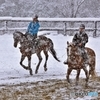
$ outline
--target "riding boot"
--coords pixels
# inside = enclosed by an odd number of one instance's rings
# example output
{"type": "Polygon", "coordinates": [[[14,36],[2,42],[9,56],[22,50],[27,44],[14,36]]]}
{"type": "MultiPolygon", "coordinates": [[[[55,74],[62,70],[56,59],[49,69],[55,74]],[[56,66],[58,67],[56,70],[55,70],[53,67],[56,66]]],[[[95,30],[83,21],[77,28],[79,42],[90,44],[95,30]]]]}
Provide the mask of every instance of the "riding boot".
{"type": "Polygon", "coordinates": [[[68,56],[67,60],[66,60],[62,63],[69,65],[67,64],[71,61],[70,60],[68,56]]]}
{"type": "Polygon", "coordinates": [[[88,56],[87,56],[86,52],[82,54],[83,59],[84,61],[84,65],[87,66],[89,62],[88,60],[88,56]]]}

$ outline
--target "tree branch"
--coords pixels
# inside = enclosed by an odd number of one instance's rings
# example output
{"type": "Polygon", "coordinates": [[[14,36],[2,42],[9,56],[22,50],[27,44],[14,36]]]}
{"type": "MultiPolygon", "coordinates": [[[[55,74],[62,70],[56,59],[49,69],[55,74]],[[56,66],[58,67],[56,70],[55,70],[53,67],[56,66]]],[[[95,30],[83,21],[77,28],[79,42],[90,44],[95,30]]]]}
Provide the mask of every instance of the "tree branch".
{"type": "Polygon", "coordinates": [[[74,15],[74,17],[76,17],[79,7],[86,1],[84,0],[79,1],[81,2],[77,2],[77,7],[76,11],[74,15]]]}

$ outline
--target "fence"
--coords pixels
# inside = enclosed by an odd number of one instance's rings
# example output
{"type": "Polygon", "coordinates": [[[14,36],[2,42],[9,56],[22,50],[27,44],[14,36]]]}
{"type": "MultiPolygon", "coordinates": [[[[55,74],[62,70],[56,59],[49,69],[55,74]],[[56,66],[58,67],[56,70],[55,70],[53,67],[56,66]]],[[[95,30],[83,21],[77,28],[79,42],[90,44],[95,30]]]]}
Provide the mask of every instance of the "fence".
{"type": "MultiPolygon", "coordinates": [[[[97,31],[98,31],[100,30],[98,22],[99,24],[100,20],[99,18],[39,18],[39,20],[41,24],[40,31],[45,31],[43,30],[48,31],[59,31],[57,32],[63,31],[63,34],[66,35],[68,31],[78,31],[78,30],[79,25],[74,25],[72,24],[81,23],[92,23],[93,28],[92,26],[92,28],[88,27],[86,27],[86,31],[92,31],[94,37],[97,36],[97,31]],[[52,27],[50,24],[47,26],[46,24],[45,28],[42,23],[44,22],[44,23],[60,23],[58,24],[62,23],[62,26],[58,27],[59,25],[57,24],[52,27]],[[70,27],[69,24],[70,22],[73,27],[70,27]],[[78,26],[78,27],[74,27],[77,26],[78,26]]],[[[0,27],[0,31],[5,31],[3,32],[7,31],[5,32],[10,31],[21,30],[25,30],[28,28],[26,27],[27,25],[26,23],[25,27],[22,27],[23,25],[21,26],[21,28],[19,24],[17,26],[13,27],[11,27],[15,25],[13,24],[11,26],[11,23],[21,23],[21,22],[25,23],[27,22],[28,24],[31,20],[32,22],[32,18],[28,17],[22,17],[24,18],[20,17],[0,17],[0,23],[2,23],[2,25],[0,25],[1,29],[0,27]]]]}

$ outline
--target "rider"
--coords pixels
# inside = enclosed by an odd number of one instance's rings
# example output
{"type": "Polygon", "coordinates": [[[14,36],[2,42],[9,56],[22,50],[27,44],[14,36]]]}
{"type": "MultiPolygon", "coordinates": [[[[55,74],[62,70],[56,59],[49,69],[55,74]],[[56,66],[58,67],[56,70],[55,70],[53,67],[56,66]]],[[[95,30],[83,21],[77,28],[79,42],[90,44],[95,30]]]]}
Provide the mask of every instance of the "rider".
{"type": "Polygon", "coordinates": [[[30,22],[27,29],[26,34],[27,35],[33,36],[33,38],[34,40],[37,36],[37,34],[39,30],[40,25],[38,20],[38,16],[36,14],[35,17],[34,16],[33,21],[30,22]]]}
{"type": "MultiPolygon", "coordinates": [[[[88,36],[85,32],[85,25],[83,24],[81,24],[79,29],[79,33],[76,33],[73,38],[72,41],[76,47],[77,46],[79,48],[79,52],[83,58],[84,60],[84,64],[87,64],[88,62],[88,58],[87,54],[85,50],[85,46],[88,41],[88,36]]],[[[64,63],[64,64],[68,64],[67,59],[64,63]]]]}

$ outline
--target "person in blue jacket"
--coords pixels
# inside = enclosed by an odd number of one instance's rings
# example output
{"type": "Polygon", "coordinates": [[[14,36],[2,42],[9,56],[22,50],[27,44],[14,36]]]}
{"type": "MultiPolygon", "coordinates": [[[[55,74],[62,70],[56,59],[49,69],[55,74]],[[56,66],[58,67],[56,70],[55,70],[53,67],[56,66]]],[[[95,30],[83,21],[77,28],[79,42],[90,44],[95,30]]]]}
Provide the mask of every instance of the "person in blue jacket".
{"type": "Polygon", "coordinates": [[[30,22],[27,29],[26,34],[34,37],[35,39],[37,36],[37,34],[39,30],[40,25],[38,20],[38,16],[36,14],[35,17],[34,16],[33,21],[30,22]]]}

